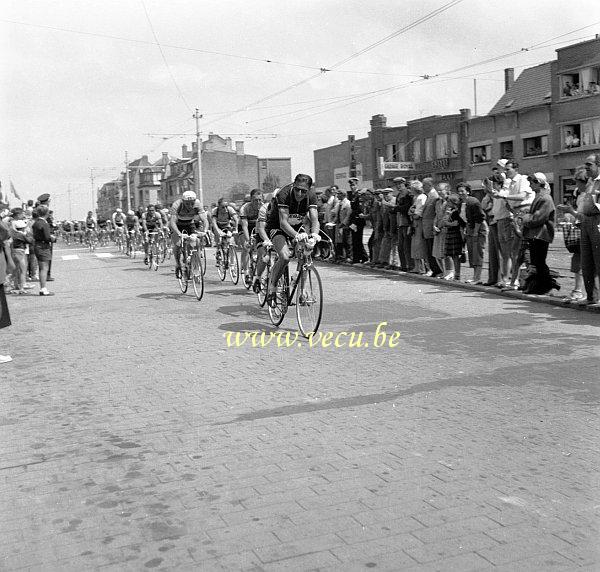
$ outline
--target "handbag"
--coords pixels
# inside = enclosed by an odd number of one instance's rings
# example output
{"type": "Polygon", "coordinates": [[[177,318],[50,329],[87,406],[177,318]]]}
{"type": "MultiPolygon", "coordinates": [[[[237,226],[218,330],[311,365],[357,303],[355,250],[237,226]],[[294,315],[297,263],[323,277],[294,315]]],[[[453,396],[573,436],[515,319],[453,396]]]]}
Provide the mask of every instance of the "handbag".
{"type": "Polygon", "coordinates": [[[579,226],[571,223],[563,225],[563,234],[565,246],[570,253],[575,253],[580,250],[581,230],[579,226]]]}

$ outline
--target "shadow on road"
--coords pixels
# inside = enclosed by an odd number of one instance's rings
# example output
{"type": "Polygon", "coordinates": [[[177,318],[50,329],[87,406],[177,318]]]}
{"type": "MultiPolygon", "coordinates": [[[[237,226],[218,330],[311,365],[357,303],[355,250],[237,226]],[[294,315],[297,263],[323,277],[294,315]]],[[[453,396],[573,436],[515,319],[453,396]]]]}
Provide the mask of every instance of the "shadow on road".
{"type": "Polygon", "coordinates": [[[166,300],[174,300],[178,301],[198,303],[197,299],[193,296],[186,294],[179,293],[175,292],[153,292],[151,293],[146,293],[137,295],[138,298],[153,300],[157,301],[166,300]]]}
{"type": "Polygon", "coordinates": [[[219,329],[229,332],[257,332],[261,333],[263,332],[267,333],[286,332],[294,332],[297,330],[272,326],[271,324],[247,321],[248,322],[235,322],[220,324],[219,329]]]}
{"type": "Polygon", "coordinates": [[[235,317],[247,316],[267,319],[268,317],[266,310],[261,308],[256,304],[239,304],[235,305],[222,306],[216,309],[217,312],[228,316],[235,317]]]}

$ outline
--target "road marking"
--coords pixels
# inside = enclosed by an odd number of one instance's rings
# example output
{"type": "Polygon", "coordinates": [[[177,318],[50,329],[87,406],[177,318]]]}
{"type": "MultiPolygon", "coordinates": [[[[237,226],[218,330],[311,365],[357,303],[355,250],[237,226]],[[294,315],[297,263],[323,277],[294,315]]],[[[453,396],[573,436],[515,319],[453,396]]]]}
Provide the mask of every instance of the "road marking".
{"type": "Polygon", "coordinates": [[[113,254],[111,253],[95,253],[95,256],[99,258],[106,258],[113,257],[113,254]]]}
{"type": "Polygon", "coordinates": [[[76,255],[64,255],[61,257],[63,261],[66,260],[74,260],[79,259],[79,256],[75,254],[76,255]]]}

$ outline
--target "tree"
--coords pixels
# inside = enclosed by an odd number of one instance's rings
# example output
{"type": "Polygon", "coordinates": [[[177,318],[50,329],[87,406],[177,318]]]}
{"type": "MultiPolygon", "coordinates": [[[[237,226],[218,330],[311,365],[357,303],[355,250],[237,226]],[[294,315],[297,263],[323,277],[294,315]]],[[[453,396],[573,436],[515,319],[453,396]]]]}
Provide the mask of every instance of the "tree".
{"type": "Polygon", "coordinates": [[[269,193],[273,192],[276,188],[280,187],[280,181],[279,177],[275,175],[268,171],[264,179],[262,185],[262,189],[264,193],[269,193]]]}

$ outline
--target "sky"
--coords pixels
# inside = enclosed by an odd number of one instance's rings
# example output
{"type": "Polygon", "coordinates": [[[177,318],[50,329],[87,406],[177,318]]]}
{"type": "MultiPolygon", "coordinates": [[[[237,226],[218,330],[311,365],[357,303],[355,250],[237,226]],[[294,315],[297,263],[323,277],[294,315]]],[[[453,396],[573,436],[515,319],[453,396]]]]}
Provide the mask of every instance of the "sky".
{"type": "Polygon", "coordinates": [[[351,135],[366,137],[372,115],[384,114],[391,127],[422,116],[458,113],[459,108],[474,108],[474,77],[477,85],[477,114],[486,114],[504,92],[503,68],[514,67],[517,75],[526,67],[555,59],[557,48],[591,38],[600,31],[600,3],[596,0],[502,0],[378,0],[372,3],[361,0],[170,0],[4,0],[0,20],[0,63],[2,71],[0,117],[0,181],[5,189],[11,180],[22,199],[33,198],[46,191],[52,195],[56,218],[80,217],[92,206],[92,188],[119,177],[127,150],[130,162],[144,154],[157,161],[163,151],[181,157],[181,146],[195,140],[194,108],[201,112],[200,129],[205,139],[210,131],[245,142],[245,152],[263,157],[292,157],[292,172],[314,173],[313,150],[337,144],[351,135]]]}

